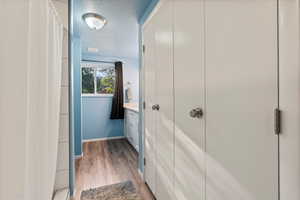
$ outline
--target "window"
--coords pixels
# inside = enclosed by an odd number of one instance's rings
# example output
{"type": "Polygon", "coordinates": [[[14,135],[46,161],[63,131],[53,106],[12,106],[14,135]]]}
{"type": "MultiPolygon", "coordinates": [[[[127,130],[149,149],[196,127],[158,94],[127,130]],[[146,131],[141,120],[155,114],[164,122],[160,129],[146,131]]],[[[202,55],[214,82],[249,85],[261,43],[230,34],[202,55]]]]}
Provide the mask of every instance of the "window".
{"type": "Polygon", "coordinates": [[[114,66],[102,64],[86,63],[82,63],[81,67],[82,75],[82,94],[85,95],[111,95],[114,93],[115,85],[115,71],[114,66]]]}

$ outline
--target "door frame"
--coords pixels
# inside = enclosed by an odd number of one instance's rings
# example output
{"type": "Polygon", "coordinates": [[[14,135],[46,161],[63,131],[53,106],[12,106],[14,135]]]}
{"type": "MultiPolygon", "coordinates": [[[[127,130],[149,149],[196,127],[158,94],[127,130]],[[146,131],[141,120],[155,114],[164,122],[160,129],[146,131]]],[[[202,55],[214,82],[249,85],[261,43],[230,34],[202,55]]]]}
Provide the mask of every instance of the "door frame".
{"type": "Polygon", "coordinates": [[[141,172],[140,170],[140,174],[141,174],[144,181],[145,182],[146,182],[145,177],[145,162],[144,164],[145,156],[145,111],[144,107],[145,97],[145,90],[146,92],[145,85],[145,70],[146,64],[145,66],[144,46],[145,42],[144,33],[146,26],[150,23],[162,4],[161,0],[159,0],[159,1],[154,7],[151,13],[145,21],[141,26],[140,32],[141,44],[140,50],[141,52],[141,57],[140,80],[140,84],[141,92],[140,97],[141,95],[140,108],[140,123],[142,139],[142,145],[139,146],[143,148],[139,151],[144,153],[142,153],[143,168],[142,166],[143,171],[141,172]]]}

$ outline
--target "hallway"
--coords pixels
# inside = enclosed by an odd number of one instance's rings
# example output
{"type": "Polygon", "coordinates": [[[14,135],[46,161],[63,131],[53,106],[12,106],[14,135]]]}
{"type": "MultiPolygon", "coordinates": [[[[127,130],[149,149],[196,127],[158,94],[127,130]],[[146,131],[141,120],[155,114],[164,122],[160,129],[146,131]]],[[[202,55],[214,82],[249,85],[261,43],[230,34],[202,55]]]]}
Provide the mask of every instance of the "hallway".
{"type": "Polygon", "coordinates": [[[131,180],[140,194],[144,200],[153,200],[152,195],[143,181],[140,177],[137,169],[138,165],[138,154],[130,144],[124,139],[117,140],[99,141],[94,142],[90,142],[84,143],[83,148],[83,157],[76,160],[76,197],[72,200],[80,200],[80,195],[82,191],[90,189],[122,182],[129,180],[131,180]]]}

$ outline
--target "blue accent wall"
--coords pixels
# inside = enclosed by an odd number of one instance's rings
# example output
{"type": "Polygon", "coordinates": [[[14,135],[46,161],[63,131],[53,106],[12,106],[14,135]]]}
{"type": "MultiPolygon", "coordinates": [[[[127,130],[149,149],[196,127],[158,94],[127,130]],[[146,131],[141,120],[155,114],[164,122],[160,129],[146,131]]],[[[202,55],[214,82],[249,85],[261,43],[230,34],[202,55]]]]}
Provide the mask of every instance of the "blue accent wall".
{"type": "Polygon", "coordinates": [[[74,96],[74,126],[75,146],[75,155],[78,156],[82,155],[82,137],[81,116],[81,67],[81,41],[79,37],[74,37],[73,40],[74,45],[73,48],[74,53],[73,60],[74,60],[73,65],[73,76],[74,96]]]}
{"type": "Polygon", "coordinates": [[[72,24],[71,31],[71,36],[72,34],[71,40],[72,44],[71,49],[72,55],[71,59],[72,59],[71,65],[72,71],[72,108],[72,116],[73,120],[72,123],[74,139],[74,151],[76,156],[82,155],[82,144],[81,111],[81,65],[80,67],[81,59],[81,55],[82,53],[80,32],[81,16],[79,13],[80,8],[82,7],[82,0],[72,0],[72,5],[71,26],[72,24]]]}
{"type": "Polygon", "coordinates": [[[152,12],[156,6],[158,4],[159,0],[152,0],[150,3],[143,12],[143,13],[139,19],[139,24],[142,25],[143,25],[148,18],[149,16],[152,12]]]}
{"type": "MultiPolygon", "coordinates": [[[[81,75],[80,64],[82,57],[85,59],[91,59],[95,56],[85,55],[81,54],[87,49],[82,48],[81,33],[81,27],[87,29],[86,27],[82,25],[82,21],[81,17],[85,10],[81,0],[70,0],[72,3],[72,9],[71,24],[72,28],[71,32],[72,36],[72,49],[71,47],[72,55],[72,101],[72,125],[73,129],[71,134],[74,136],[74,147],[75,155],[80,156],[82,153],[82,139],[91,139],[107,137],[123,136],[123,121],[121,120],[112,122],[109,118],[109,116],[111,105],[111,98],[81,97],[81,75]],[[99,113],[94,111],[99,108],[99,113]]],[[[141,47],[142,43],[141,36],[141,25],[144,23],[155,7],[159,0],[152,0],[152,1],[143,12],[139,12],[136,21],[139,21],[138,30],[139,41],[137,42],[139,46],[139,56],[127,58],[131,60],[127,62],[130,66],[135,66],[139,71],[139,66],[142,66],[141,53],[141,47]]],[[[143,141],[142,127],[139,125],[139,136],[141,152],[139,158],[139,167],[143,172],[144,168],[143,161],[144,157],[143,148],[143,141]]],[[[101,32],[96,34],[90,33],[94,36],[89,38],[93,41],[93,44],[98,44],[99,34],[105,32],[104,28],[101,32]]],[[[101,51],[103,45],[101,42],[100,45],[92,46],[99,48],[100,52],[104,53],[107,51],[101,51]]],[[[115,61],[117,56],[122,54],[117,52],[118,55],[114,54],[110,55],[115,61]]],[[[140,8],[146,7],[146,6],[149,1],[141,4],[140,8]]],[[[116,46],[117,43],[113,43],[108,47],[116,46]]],[[[72,176],[74,169],[71,169],[70,176],[72,176]]],[[[139,99],[141,103],[142,97],[140,94],[139,99]]],[[[142,120],[142,114],[138,117],[142,120]]],[[[139,91],[143,91],[141,87],[139,91]]],[[[125,37],[122,34],[122,39],[125,37]]],[[[119,59],[124,61],[124,58],[119,59]]],[[[140,109],[142,108],[140,103],[140,109]]],[[[109,16],[108,12],[107,16],[109,16]]]]}
{"type": "MultiPolygon", "coordinates": [[[[119,137],[124,136],[124,129],[123,120],[110,120],[111,107],[112,101],[112,97],[102,96],[82,96],[82,132],[83,140],[99,139],[104,138],[115,137],[119,137]]],[[[138,92],[139,84],[139,66],[138,59],[132,59],[117,57],[106,57],[100,56],[96,54],[90,54],[82,53],[82,59],[85,60],[110,61],[123,61],[123,76],[124,84],[130,80],[132,88],[133,96],[133,102],[138,102],[139,98],[139,90],[138,92]]]]}
{"type": "Polygon", "coordinates": [[[139,26],[138,21],[143,12],[152,0],[106,0],[108,1],[100,0],[81,0],[81,7],[78,14],[82,15],[87,12],[95,12],[100,14],[106,18],[108,22],[104,27],[104,28],[98,31],[94,31],[89,29],[86,23],[82,19],[80,26],[80,31],[82,42],[82,49],[83,53],[90,53],[88,50],[90,47],[99,49],[98,53],[102,56],[108,57],[109,56],[115,56],[129,58],[133,58],[138,59],[138,28],[139,26]]]}
{"type": "Polygon", "coordinates": [[[82,120],[83,136],[83,140],[99,139],[103,138],[124,136],[123,125],[123,120],[111,120],[110,117],[112,102],[112,96],[109,97],[105,96],[82,96],[82,120]]]}
{"type": "Polygon", "coordinates": [[[70,170],[69,179],[70,195],[73,196],[75,189],[75,155],[81,155],[82,150],[81,145],[81,105],[80,92],[81,88],[80,83],[80,72],[81,50],[81,45],[79,27],[80,16],[77,14],[80,7],[80,0],[69,0],[69,53],[69,62],[70,90],[69,95],[70,103],[69,107],[70,119],[70,138],[70,170]]]}
{"type": "MultiPolygon", "coordinates": [[[[103,49],[103,41],[107,41],[109,36],[113,37],[113,39],[118,39],[114,42],[108,43],[107,48],[117,47],[115,53],[108,56],[122,56],[122,51],[120,51],[120,42],[126,41],[133,38],[124,35],[124,31],[131,31],[133,30],[126,25],[121,23],[120,26],[116,26],[116,30],[123,29],[118,38],[115,34],[108,34],[105,30],[107,31],[108,26],[100,32],[90,31],[82,21],[81,15],[91,9],[100,13],[109,12],[105,16],[110,18],[110,13],[119,17],[119,12],[113,12],[107,9],[101,11],[102,6],[97,6],[99,2],[75,0],[69,0],[70,7],[69,8],[70,14],[69,18],[70,26],[70,46],[69,48],[70,52],[69,56],[70,60],[70,78],[71,82],[70,103],[70,181],[70,191],[72,196],[74,190],[75,180],[74,154],[78,156],[82,154],[82,140],[106,137],[123,136],[123,120],[113,121],[115,122],[110,121],[108,115],[111,105],[111,98],[81,98],[81,75],[80,64],[82,55],[82,51],[86,51],[86,48],[82,48],[82,46],[86,46],[84,41],[82,41],[82,31],[86,31],[89,37],[85,37],[92,41],[92,47],[96,47],[100,49],[102,54],[107,53],[107,49],[103,49]],[[105,35],[104,40],[99,40],[99,36],[101,33],[105,35]],[[99,112],[94,111],[99,107],[99,112]],[[90,112],[92,108],[94,112],[90,112]]],[[[140,24],[143,24],[146,19],[158,1],[158,0],[135,0],[136,6],[129,13],[129,15],[123,18],[132,20],[131,14],[133,12],[135,24],[140,23],[136,26],[141,37],[140,24]]],[[[127,65],[133,67],[128,71],[128,75],[125,74],[124,79],[131,79],[135,78],[141,64],[141,55],[133,54],[133,57],[127,55],[133,44],[140,45],[139,54],[141,51],[141,40],[123,46],[126,46],[123,57],[128,57],[127,65]]],[[[139,164],[143,172],[143,164],[142,164],[144,156],[142,151],[139,164]]],[[[140,147],[143,149],[141,126],[139,129],[140,135],[140,147]]],[[[121,4],[122,2],[117,4],[122,10],[125,6],[121,4]]],[[[111,21],[115,18],[115,16],[112,16],[111,21]]],[[[137,100],[142,98],[136,98],[137,100]]],[[[137,93],[139,92],[137,88],[137,93]]]]}

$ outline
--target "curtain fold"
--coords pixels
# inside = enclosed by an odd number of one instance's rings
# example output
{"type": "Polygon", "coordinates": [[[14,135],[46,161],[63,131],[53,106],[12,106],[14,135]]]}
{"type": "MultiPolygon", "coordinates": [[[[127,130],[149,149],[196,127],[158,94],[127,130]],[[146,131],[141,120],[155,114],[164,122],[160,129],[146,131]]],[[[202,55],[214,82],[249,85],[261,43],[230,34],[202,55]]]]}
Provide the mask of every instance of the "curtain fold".
{"type": "Polygon", "coordinates": [[[115,90],[113,99],[112,104],[111,117],[109,118],[114,120],[117,119],[124,119],[124,110],[123,103],[124,105],[123,82],[123,66],[122,62],[116,62],[115,65],[115,72],[116,76],[115,85],[115,90]]]}
{"type": "Polygon", "coordinates": [[[45,0],[31,0],[29,20],[29,33],[28,54],[29,62],[27,75],[28,79],[27,91],[28,95],[27,120],[27,131],[26,152],[27,156],[26,165],[25,199],[36,200],[44,199],[47,200],[52,198],[54,188],[58,148],[59,126],[60,102],[62,59],[62,48],[63,26],[59,19],[56,11],[51,1],[45,0]]]}

